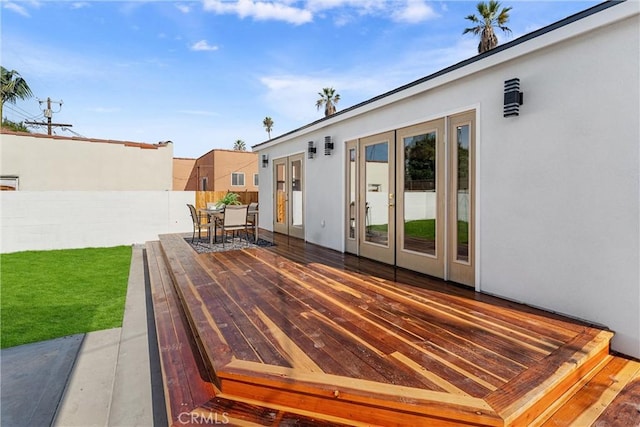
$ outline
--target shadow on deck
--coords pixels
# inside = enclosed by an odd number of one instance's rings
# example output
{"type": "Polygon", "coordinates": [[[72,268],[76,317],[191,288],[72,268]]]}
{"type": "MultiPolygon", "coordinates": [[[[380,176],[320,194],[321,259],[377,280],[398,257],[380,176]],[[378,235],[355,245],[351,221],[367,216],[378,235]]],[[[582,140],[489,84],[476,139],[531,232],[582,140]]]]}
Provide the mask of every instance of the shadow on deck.
{"type": "Polygon", "coordinates": [[[640,363],[609,355],[610,331],[478,293],[428,277],[276,235],[274,247],[198,255],[179,235],[162,235],[159,242],[146,243],[169,421],[174,425],[230,424],[239,425],[495,425],[592,425],[635,425],[640,422],[640,363]]]}

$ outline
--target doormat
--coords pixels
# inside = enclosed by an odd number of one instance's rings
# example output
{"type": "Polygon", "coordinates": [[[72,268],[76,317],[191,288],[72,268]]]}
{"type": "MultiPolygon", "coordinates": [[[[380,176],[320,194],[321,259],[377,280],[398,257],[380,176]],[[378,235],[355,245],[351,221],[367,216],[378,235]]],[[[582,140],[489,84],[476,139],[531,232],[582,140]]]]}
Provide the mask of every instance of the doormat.
{"type": "Polygon", "coordinates": [[[190,237],[186,237],[185,241],[190,244],[193,249],[198,253],[211,253],[236,250],[275,246],[272,242],[259,238],[257,242],[254,242],[253,239],[247,240],[239,237],[229,238],[225,239],[224,248],[221,241],[210,246],[208,237],[206,238],[195,238],[192,244],[190,237]]]}

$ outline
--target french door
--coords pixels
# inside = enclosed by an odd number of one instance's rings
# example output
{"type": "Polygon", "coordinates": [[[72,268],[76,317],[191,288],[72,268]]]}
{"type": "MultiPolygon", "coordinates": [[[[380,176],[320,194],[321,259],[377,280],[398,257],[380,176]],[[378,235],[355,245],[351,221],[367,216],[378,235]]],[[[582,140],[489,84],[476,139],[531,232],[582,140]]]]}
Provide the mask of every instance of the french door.
{"type": "Polygon", "coordinates": [[[445,255],[444,250],[445,218],[445,195],[444,180],[445,176],[444,135],[445,119],[440,119],[402,129],[397,131],[396,154],[399,166],[396,171],[396,176],[398,191],[398,230],[396,244],[398,254],[396,265],[425,273],[441,278],[445,278],[445,255]]]}
{"type": "Polygon", "coordinates": [[[273,160],[274,175],[274,231],[280,233],[303,239],[304,235],[304,176],[303,172],[304,162],[304,158],[303,154],[300,154],[273,160]]]}
{"type": "Polygon", "coordinates": [[[372,136],[360,140],[360,180],[359,190],[361,199],[359,208],[360,226],[360,252],[362,256],[390,264],[394,264],[395,252],[394,242],[395,236],[395,183],[394,178],[395,162],[393,150],[394,146],[394,131],[372,136]]]}
{"type": "Polygon", "coordinates": [[[347,195],[346,250],[362,256],[471,286],[475,284],[473,243],[474,229],[474,212],[475,112],[471,111],[404,128],[347,142],[347,195]]]}

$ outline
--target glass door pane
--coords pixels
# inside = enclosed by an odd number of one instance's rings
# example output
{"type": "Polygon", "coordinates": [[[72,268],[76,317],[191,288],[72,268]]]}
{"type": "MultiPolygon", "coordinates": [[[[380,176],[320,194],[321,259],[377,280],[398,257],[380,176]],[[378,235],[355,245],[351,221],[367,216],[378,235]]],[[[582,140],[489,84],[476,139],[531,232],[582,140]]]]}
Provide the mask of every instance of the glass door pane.
{"type": "Polygon", "coordinates": [[[381,245],[388,246],[389,240],[389,162],[388,154],[389,148],[388,141],[370,145],[365,147],[365,168],[364,172],[365,182],[365,241],[381,245]]]}
{"type": "Polygon", "coordinates": [[[302,227],[303,223],[303,199],[302,176],[302,160],[297,159],[290,162],[291,168],[291,225],[295,227],[302,227]]]}
{"type": "Polygon", "coordinates": [[[456,238],[457,251],[456,252],[456,259],[460,261],[468,262],[469,258],[469,209],[470,203],[469,199],[470,177],[469,173],[470,169],[469,158],[470,125],[456,126],[457,152],[457,182],[456,215],[457,219],[456,238]]]}
{"type": "Polygon", "coordinates": [[[286,167],[286,163],[279,163],[275,165],[276,183],[276,205],[275,220],[276,224],[285,225],[286,223],[286,167]]]}
{"type": "Polygon", "coordinates": [[[474,172],[475,164],[475,111],[468,111],[450,117],[448,149],[450,170],[449,172],[447,230],[448,236],[448,275],[447,279],[462,284],[470,286],[475,286],[475,268],[474,237],[475,228],[474,217],[475,196],[474,192],[475,184],[474,172]]]}
{"type": "Polygon", "coordinates": [[[436,182],[437,177],[436,144],[437,135],[434,131],[427,133],[403,138],[404,148],[404,182],[403,207],[404,217],[403,222],[404,230],[403,249],[436,256],[437,213],[436,182]]]}
{"type": "Polygon", "coordinates": [[[356,214],[357,210],[356,201],[356,158],[356,147],[348,149],[348,177],[347,175],[348,183],[348,228],[347,235],[348,239],[354,240],[356,237],[356,214]]]}

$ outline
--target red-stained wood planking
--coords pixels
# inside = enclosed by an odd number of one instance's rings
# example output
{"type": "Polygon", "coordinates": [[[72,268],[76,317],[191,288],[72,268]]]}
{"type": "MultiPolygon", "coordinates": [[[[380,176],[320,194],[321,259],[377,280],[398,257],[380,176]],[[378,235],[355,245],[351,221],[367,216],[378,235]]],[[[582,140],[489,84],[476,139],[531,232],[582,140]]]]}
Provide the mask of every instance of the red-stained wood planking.
{"type": "Polygon", "coordinates": [[[159,344],[159,352],[163,377],[166,384],[165,391],[165,397],[168,419],[171,424],[178,423],[181,414],[188,413],[204,402],[214,397],[215,393],[211,378],[202,361],[193,342],[186,320],[178,301],[169,274],[163,261],[159,243],[151,242],[146,245],[146,250],[154,310],[154,317],[159,344]]]}
{"type": "MultiPolygon", "coordinates": [[[[511,422],[516,424],[535,418],[550,403],[540,396],[538,404],[530,403],[532,413],[514,411],[531,395],[538,395],[546,381],[553,384],[548,396],[564,397],[563,392],[586,371],[595,369],[608,349],[606,344],[591,352],[594,360],[577,360],[578,370],[555,377],[554,371],[573,363],[582,348],[587,348],[601,330],[590,325],[486,295],[419,274],[329,250],[294,239],[273,235],[276,245],[268,249],[252,249],[211,254],[196,254],[179,235],[163,235],[161,240],[171,272],[195,337],[211,369],[215,369],[221,381],[223,396],[233,399],[228,390],[268,399],[273,393],[251,384],[251,372],[237,376],[235,368],[226,368],[234,359],[304,372],[309,369],[341,379],[338,383],[348,384],[350,378],[445,393],[445,388],[456,388],[470,396],[481,397],[511,422]],[[296,354],[307,361],[300,362],[294,358],[296,354]],[[424,377],[416,367],[426,371],[424,377]]],[[[385,405],[357,388],[351,390],[355,399],[341,412],[311,384],[304,391],[286,390],[287,383],[268,373],[263,381],[267,388],[288,396],[279,403],[292,404],[298,400],[312,405],[321,417],[348,417],[351,406],[361,400],[368,405],[385,405]]],[[[490,412],[458,421],[492,425],[499,421],[490,412]]],[[[433,420],[455,423],[444,408],[440,411],[434,409],[433,420]]],[[[386,411],[371,409],[371,416],[380,415],[386,411]]],[[[463,405],[449,412],[466,413],[463,405]]],[[[416,415],[405,415],[408,421],[416,415]]]]}

